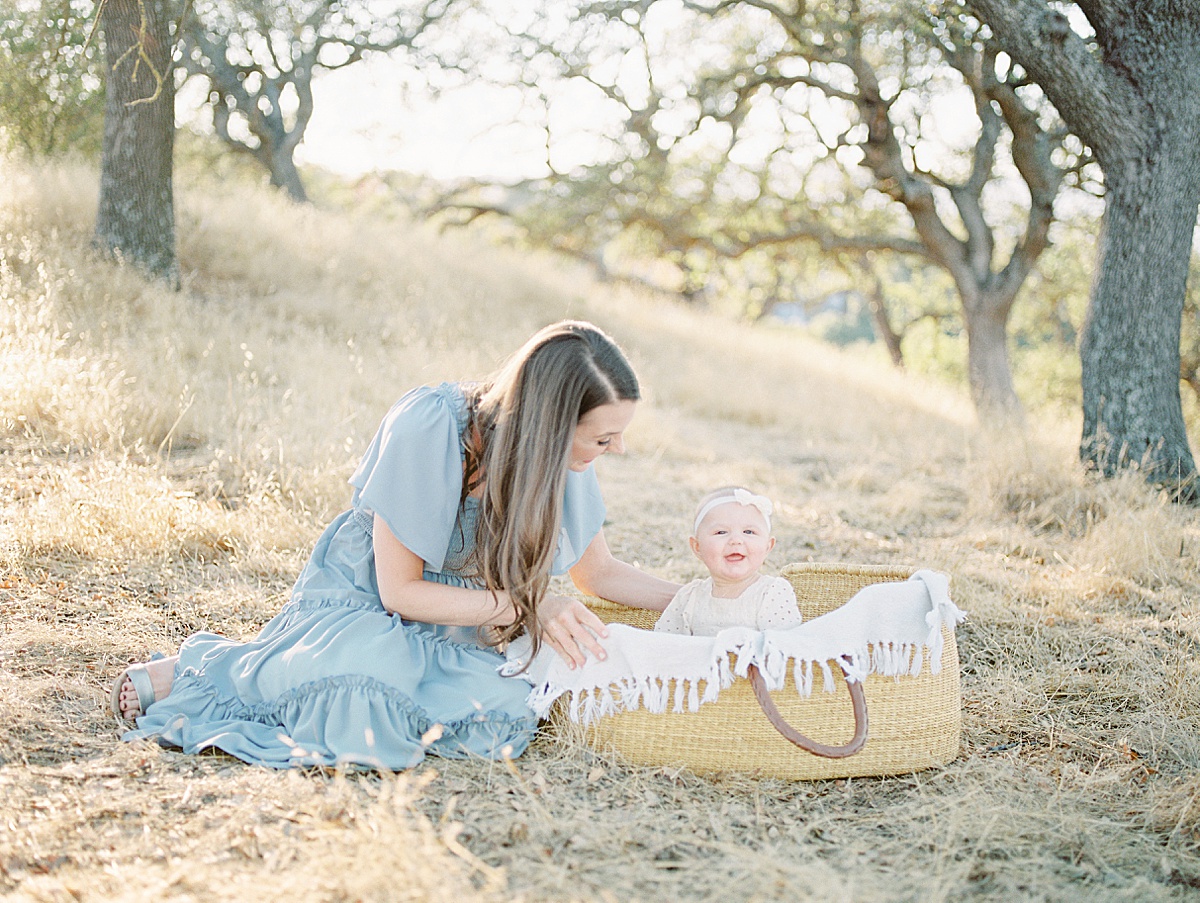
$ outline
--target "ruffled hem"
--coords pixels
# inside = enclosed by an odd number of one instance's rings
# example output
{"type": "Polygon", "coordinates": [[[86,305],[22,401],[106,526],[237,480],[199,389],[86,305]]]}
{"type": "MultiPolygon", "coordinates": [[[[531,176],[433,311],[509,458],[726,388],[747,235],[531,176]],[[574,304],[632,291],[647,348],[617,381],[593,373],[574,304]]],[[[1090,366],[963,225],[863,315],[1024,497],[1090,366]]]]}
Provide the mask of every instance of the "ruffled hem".
{"type": "Polygon", "coordinates": [[[222,693],[192,668],[177,676],[171,695],[138,719],[138,729],[125,733],[123,740],[154,738],[191,754],[215,747],[247,762],[273,768],[357,765],[394,772],[415,766],[429,753],[450,759],[475,755],[490,759],[518,757],[525,751],[537,727],[537,716],[515,717],[505,712],[480,712],[459,721],[440,721],[430,716],[406,695],[373,678],[355,675],[328,678],[303,684],[269,702],[249,706],[222,693]]]}
{"type": "Polygon", "coordinates": [[[330,599],[296,600],[270,622],[255,640],[238,642],[210,633],[195,634],[182,645],[171,694],[151,707],[124,739],[155,738],[191,753],[215,747],[253,764],[275,768],[355,764],[392,771],[412,767],[430,753],[446,757],[482,756],[493,759],[521,755],[536,729],[537,717],[526,704],[527,684],[498,674],[503,657],[492,650],[437,635],[430,626],[407,623],[362,600],[330,599]]]}

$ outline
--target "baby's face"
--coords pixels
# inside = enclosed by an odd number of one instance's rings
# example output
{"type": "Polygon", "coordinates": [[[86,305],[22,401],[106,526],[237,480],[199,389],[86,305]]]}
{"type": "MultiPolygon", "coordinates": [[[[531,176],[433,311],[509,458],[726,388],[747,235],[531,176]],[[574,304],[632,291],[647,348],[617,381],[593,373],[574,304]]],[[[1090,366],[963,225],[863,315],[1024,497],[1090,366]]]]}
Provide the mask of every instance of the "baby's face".
{"type": "Polygon", "coordinates": [[[689,544],[717,582],[732,583],[743,580],[757,572],[774,545],[765,517],[757,508],[732,501],[714,508],[705,515],[689,544]]]}

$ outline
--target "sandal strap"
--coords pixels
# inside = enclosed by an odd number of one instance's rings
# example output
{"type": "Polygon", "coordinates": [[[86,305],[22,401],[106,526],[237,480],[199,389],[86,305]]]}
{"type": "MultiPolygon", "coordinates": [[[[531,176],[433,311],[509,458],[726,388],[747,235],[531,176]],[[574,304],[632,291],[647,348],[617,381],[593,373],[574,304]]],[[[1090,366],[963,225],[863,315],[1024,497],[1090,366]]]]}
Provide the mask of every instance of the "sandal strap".
{"type": "Polygon", "coordinates": [[[151,680],[144,665],[135,665],[127,669],[127,676],[137,694],[140,710],[143,715],[156,700],[151,680]]]}

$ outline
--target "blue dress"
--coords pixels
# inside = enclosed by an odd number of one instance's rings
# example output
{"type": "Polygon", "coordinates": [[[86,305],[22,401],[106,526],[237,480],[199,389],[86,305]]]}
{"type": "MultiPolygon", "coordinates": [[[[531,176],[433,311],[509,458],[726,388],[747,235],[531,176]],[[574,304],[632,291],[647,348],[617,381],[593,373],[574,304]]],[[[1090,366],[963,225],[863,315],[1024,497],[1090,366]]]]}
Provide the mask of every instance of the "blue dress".
{"type": "MultiPolygon", "coordinates": [[[[458,384],[411,390],[391,408],[352,478],[351,508],[338,516],[321,535],[285,606],[252,641],[238,642],[210,633],[197,633],[182,643],[171,694],[150,706],[124,740],[152,737],[192,753],[214,746],[250,763],[274,767],[353,764],[396,770],[415,766],[429,752],[448,757],[521,755],[536,728],[536,718],[525,702],[530,689],[526,680],[498,675],[503,656],[478,642],[477,628],[450,627],[409,621],[386,611],[379,596],[372,543],[373,514],[379,514],[400,542],[425,561],[424,580],[478,588],[469,571],[477,501],[469,496],[460,507],[467,403],[458,384]]],[[[603,524],[605,511],[593,468],[567,474],[563,523],[552,571],[562,573],[575,564],[603,524]]]]}

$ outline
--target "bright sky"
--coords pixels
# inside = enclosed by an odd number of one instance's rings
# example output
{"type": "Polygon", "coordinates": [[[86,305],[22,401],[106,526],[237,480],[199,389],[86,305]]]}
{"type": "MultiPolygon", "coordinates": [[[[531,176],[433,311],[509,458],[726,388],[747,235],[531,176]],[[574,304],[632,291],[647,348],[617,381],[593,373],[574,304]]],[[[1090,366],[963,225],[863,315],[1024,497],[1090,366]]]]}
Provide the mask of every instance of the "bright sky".
{"type": "MultiPolygon", "coordinates": [[[[545,132],[529,119],[535,112],[523,107],[519,90],[480,85],[450,89],[434,100],[415,90],[404,94],[405,67],[379,56],[347,69],[324,73],[313,81],[314,112],[304,140],[297,150],[296,159],[352,176],[375,170],[403,170],[445,179],[472,177],[511,181],[545,175],[545,132]]],[[[554,106],[556,133],[563,137],[571,126],[582,127],[596,116],[593,106],[590,117],[588,99],[568,91],[554,106]]],[[[595,146],[582,141],[575,145],[560,138],[556,142],[555,165],[574,165],[595,154],[595,146]]]]}
{"type": "MultiPolygon", "coordinates": [[[[411,86],[412,68],[385,55],[373,55],[342,70],[319,72],[313,82],[314,112],[296,156],[298,163],[310,163],[349,176],[380,170],[408,171],[446,180],[469,178],[510,182],[546,174],[545,132],[537,111],[523,106],[520,89],[477,84],[450,90],[434,101],[422,87],[411,86]]],[[[605,104],[591,89],[576,84],[557,90],[549,112],[554,135],[553,164],[561,172],[594,161],[603,148],[595,133],[604,128],[605,104]]],[[[941,142],[950,147],[968,146],[977,127],[965,91],[939,99],[934,119],[941,142]]],[[[658,63],[677,62],[689,53],[668,43],[669,51],[658,63]]],[[[664,24],[676,21],[668,2],[655,5],[664,24]]],[[[181,119],[193,114],[200,98],[181,103],[181,119]]],[[[828,128],[832,134],[845,127],[839,114],[828,128]]],[[[636,82],[625,79],[622,86],[636,96],[636,82]]],[[[744,136],[740,152],[754,153],[744,136]]],[[[707,55],[700,47],[691,50],[707,55]]]]}
{"type": "MultiPolygon", "coordinates": [[[[523,105],[520,89],[478,84],[448,90],[434,100],[421,88],[405,88],[411,71],[402,63],[378,55],[341,70],[320,73],[313,81],[314,113],[295,158],[351,177],[372,171],[399,170],[445,179],[470,178],[511,182],[546,175],[545,132],[538,111],[523,105]]],[[[554,136],[553,163],[559,172],[594,161],[602,149],[596,136],[610,110],[594,88],[575,81],[554,90],[550,113],[554,136]]],[[[978,125],[969,114],[970,100],[950,95],[941,103],[940,138],[952,146],[968,143],[978,125]],[[946,115],[955,107],[963,107],[969,115],[946,115]]],[[[840,115],[832,115],[828,130],[832,135],[845,127],[840,115]]],[[[744,134],[739,152],[748,152],[751,147],[744,134]]]]}

